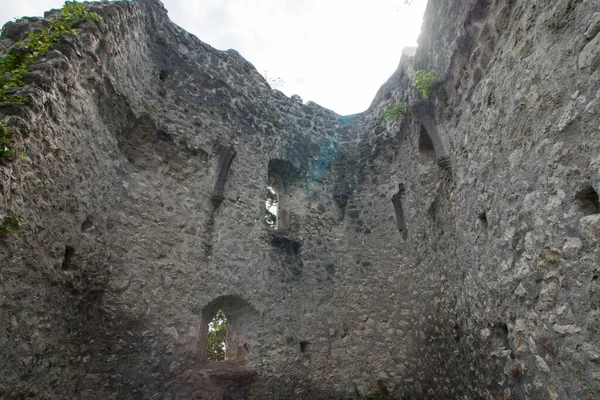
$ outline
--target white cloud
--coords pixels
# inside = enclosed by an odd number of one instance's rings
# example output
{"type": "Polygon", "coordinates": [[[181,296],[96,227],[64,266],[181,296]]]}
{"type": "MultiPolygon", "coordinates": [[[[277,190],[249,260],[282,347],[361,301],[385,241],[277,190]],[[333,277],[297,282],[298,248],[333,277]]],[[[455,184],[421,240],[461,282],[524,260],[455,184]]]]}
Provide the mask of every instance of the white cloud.
{"type": "Polygon", "coordinates": [[[41,16],[44,12],[54,8],[61,8],[65,1],[57,0],[33,0],[29,1],[17,0],[2,0],[2,7],[0,10],[0,20],[2,24],[7,21],[24,16],[41,16]]]}
{"type": "MultiPolygon", "coordinates": [[[[207,43],[219,49],[235,48],[261,71],[268,70],[271,77],[281,77],[287,84],[280,89],[289,95],[297,93],[306,101],[311,100],[342,114],[357,113],[367,108],[378,89],[395,70],[403,47],[416,45],[426,0],[414,0],[412,6],[405,5],[403,0],[204,0],[163,0],[172,20],[207,43]]],[[[4,21],[24,15],[41,15],[50,8],[58,8],[64,3],[60,0],[2,0],[0,20],[4,21]]]]}

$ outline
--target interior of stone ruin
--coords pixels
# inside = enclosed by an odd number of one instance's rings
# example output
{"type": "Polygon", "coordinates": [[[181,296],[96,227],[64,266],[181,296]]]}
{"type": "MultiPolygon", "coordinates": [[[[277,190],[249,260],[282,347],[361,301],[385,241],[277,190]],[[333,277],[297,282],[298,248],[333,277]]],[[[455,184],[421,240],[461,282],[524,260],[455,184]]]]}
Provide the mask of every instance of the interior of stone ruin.
{"type": "Polygon", "coordinates": [[[271,88],[254,67],[234,50],[218,51],[171,22],[160,0],[92,2],[6,23],[0,42],[0,399],[13,399],[600,399],[600,5],[597,0],[429,0],[416,53],[389,46],[400,58],[396,72],[383,84],[366,112],[345,116],[271,88]],[[274,223],[268,223],[266,200],[274,197],[274,223]]]}

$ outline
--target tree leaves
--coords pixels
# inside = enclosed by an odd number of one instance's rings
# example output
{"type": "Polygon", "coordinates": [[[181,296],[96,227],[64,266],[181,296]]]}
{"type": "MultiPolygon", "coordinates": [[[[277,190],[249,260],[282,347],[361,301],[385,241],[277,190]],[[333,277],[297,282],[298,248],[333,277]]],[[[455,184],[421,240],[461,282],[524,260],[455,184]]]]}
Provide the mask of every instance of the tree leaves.
{"type": "Polygon", "coordinates": [[[422,94],[425,99],[429,99],[432,89],[433,84],[437,81],[435,70],[431,70],[427,72],[423,70],[417,70],[415,77],[415,83],[417,88],[422,94]]]}
{"type": "Polygon", "coordinates": [[[265,211],[265,223],[271,228],[275,228],[277,224],[277,216],[276,216],[278,205],[278,199],[277,195],[275,191],[272,187],[268,186],[266,191],[267,199],[265,203],[266,208],[265,211]]]}
{"type": "Polygon", "coordinates": [[[227,323],[226,317],[222,310],[218,310],[209,324],[209,328],[207,337],[208,341],[207,348],[207,360],[214,362],[225,360],[226,341],[227,323]]]}
{"type": "Polygon", "coordinates": [[[405,117],[408,113],[406,103],[402,102],[399,102],[395,104],[390,108],[384,108],[380,111],[379,116],[387,121],[391,121],[395,119],[399,116],[405,117]]]}
{"type": "Polygon", "coordinates": [[[0,120],[0,161],[15,155],[16,151],[13,146],[12,132],[7,129],[4,124],[0,120]]]}

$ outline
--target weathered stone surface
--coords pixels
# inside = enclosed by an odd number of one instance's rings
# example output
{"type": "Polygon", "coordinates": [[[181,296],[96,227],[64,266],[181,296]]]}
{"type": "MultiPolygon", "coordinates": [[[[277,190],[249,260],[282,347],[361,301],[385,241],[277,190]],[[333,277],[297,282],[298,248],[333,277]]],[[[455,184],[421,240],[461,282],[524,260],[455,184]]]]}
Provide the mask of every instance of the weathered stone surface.
{"type": "Polygon", "coordinates": [[[555,324],[552,329],[560,334],[572,334],[576,333],[581,332],[581,328],[575,325],[559,325],[555,324]]]}
{"type": "Polygon", "coordinates": [[[590,40],[594,39],[596,35],[600,32],[600,12],[594,12],[592,16],[591,21],[588,28],[584,34],[585,38],[589,40],[590,40]]]}
{"type": "Polygon", "coordinates": [[[538,366],[540,370],[546,373],[550,373],[550,369],[548,365],[544,359],[539,356],[536,356],[536,361],[538,366]]]}
{"type": "MultiPolygon", "coordinates": [[[[21,214],[25,219],[22,230],[0,241],[0,398],[97,398],[316,399],[389,391],[391,398],[590,398],[600,393],[597,341],[600,328],[598,161],[600,142],[597,7],[594,1],[531,2],[524,0],[429,2],[418,51],[404,53],[398,68],[362,115],[342,116],[273,89],[236,51],[219,52],[172,24],[159,0],[90,4],[103,20],[81,26],[81,33],[62,42],[31,71],[19,93],[31,99],[27,106],[0,110],[0,118],[15,130],[26,157],[0,164],[0,215],[21,214]],[[204,343],[209,321],[218,307],[231,317],[226,363],[206,363],[204,343]],[[275,231],[263,222],[267,185],[277,181],[283,230],[275,231]],[[414,78],[418,69],[434,70],[438,79],[428,100],[415,89],[414,78]],[[381,122],[380,111],[402,101],[408,105],[408,116],[381,122]]],[[[8,26],[0,40],[2,52],[44,21],[34,19],[8,26]]]]}
{"type": "Polygon", "coordinates": [[[578,61],[579,68],[584,68],[597,67],[600,61],[600,36],[596,35],[584,48],[579,55],[579,63],[578,61]]]}
{"type": "Polygon", "coordinates": [[[572,259],[576,257],[582,249],[583,247],[582,241],[579,238],[569,237],[563,246],[562,251],[565,257],[572,259]]]}
{"type": "Polygon", "coordinates": [[[600,239],[600,214],[596,214],[581,218],[579,222],[580,229],[584,236],[588,238],[593,243],[597,243],[600,239]]]}

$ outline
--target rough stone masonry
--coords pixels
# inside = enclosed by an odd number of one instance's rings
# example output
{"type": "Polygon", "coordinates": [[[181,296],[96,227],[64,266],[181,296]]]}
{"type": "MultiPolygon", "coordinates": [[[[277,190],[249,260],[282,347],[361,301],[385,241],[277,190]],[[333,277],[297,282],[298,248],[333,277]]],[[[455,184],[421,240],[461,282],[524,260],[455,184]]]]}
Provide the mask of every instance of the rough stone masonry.
{"type": "MultiPolygon", "coordinates": [[[[271,89],[250,63],[233,50],[217,51],[170,22],[159,0],[88,3],[103,19],[82,24],[79,35],[67,35],[38,63],[29,68],[23,87],[14,89],[28,104],[0,108],[0,119],[10,128],[23,155],[0,164],[0,218],[23,216],[23,227],[0,240],[0,399],[52,399],[600,399],[600,5],[597,0],[429,0],[417,54],[403,55],[396,72],[383,86],[366,112],[346,117],[271,89]],[[206,362],[207,323],[220,308],[231,318],[227,341],[227,362],[206,362]],[[266,187],[271,184],[279,197],[278,227],[264,224],[266,187]],[[427,100],[415,86],[415,72],[434,70],[437,79],[427,100]],[[407,103],[407,115],[386,120],[379,115],[399,102],[407,103]]],[[[44,18],[27,18],[6,24],[0,43],[3,52],[46,23],[44,18]]]]}

